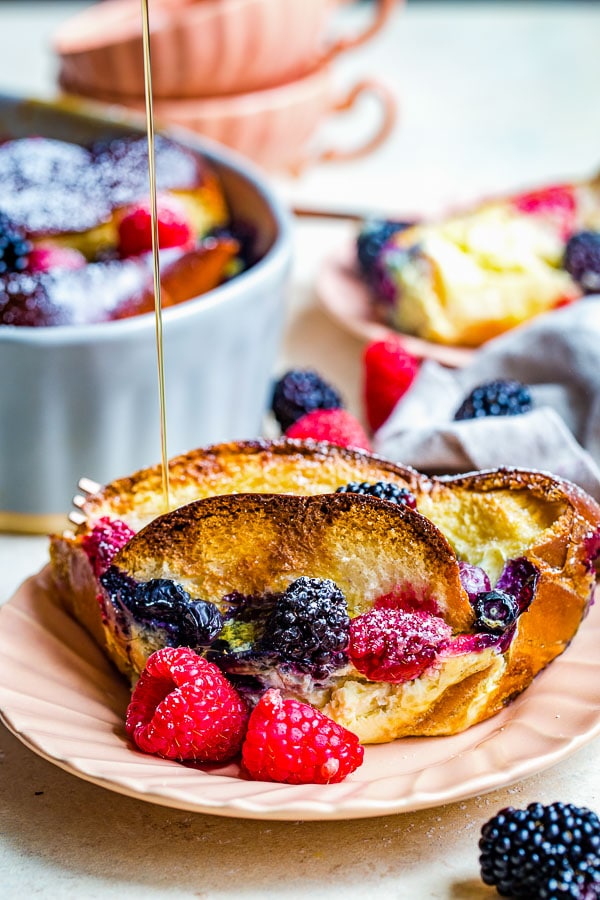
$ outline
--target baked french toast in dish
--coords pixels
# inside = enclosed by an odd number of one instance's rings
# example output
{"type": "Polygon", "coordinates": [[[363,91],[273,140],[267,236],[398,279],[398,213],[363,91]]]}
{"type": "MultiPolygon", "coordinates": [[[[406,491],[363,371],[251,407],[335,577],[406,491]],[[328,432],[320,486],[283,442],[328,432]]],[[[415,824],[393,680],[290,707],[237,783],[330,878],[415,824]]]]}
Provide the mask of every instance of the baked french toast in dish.
{"type": "Polygon", "coordinates": [[[55,589],[67,609],[90,631],[121,672],[135,682],[151,654],[162,646],[188,646],[217,664],[251,707],[270,688],[319,708],[366,743],[388,742],[399,737],[454,734],[497,713],[529,685],[535,676],[570,645],[592,602],[600,544],[600,506],[576,486],[541,472],[503,469],[445,478],[430,478],[372,455],[323,443],[282,440],[223,444],[191,452],[170,461],[171,511],[163,513],[160,467],[145,470],[101,488],[83,504],[84,521],[71,531],[51,536],[51,563],[55,589]],[[357,492],[359,485],[389,483],[395,501],[357,492]]]}

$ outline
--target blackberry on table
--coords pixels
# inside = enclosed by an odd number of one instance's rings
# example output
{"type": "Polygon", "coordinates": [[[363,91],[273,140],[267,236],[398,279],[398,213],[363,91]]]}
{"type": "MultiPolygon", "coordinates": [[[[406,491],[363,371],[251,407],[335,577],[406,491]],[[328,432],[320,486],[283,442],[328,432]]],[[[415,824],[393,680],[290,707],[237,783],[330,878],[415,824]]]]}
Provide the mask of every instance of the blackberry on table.
{"type": "Polygon", "coordinates": [[[526,900],[557,900],[568,897],[574,900],[596,900],[600,895],[600,821],[594,812],[586,808],[560,802],[545,805],[531,802],[526,809],[505,808],[483,826],[479,843],[481,877],[485,884],[495,886],[499,895],[526,900]]]}
{"type": "Polygon", "coordinates": [[[564,267],[586,293],[600,292],[600,231],[583,231],[575,234],[570,238],[566,245],[563,263],[564,267]]]}
{"type": "Polygon", "coordinates": [[[509,416],[522,414],[532,410],[533,402],[529,388],[517,380],[496,380],[476,386],[464,400],[454,415],[454,420],[465,420],[490,416],[509,416]]]}
{"type": "Polygon", "coordinates": [[[361,273],[365,278],[370,279],[373,274],[380,252],[387,241],[396,233],[409,227],[414,223],[389,220],[370,219],[365,221],[358,235],[356,242],[357,259],[361,273]]]}
{"type": "Polygon", "coordinates": [[[265,630],[260,642],[260,650],[275,653],[281,661],[296,664],[301,671],[306,671],[316,679],[326,678],[333,670],[346,664],[350,622],[345,597],[333,581],[326,579],[309,578],[303,576],[294,581],[279,597],[265,624],[265,630]]]}
{"type": "Polygon", "coordinates": [[[24,231],[12,222],[8,216],[0,210],[0,275],[12,272],[22,272],[27,268],[29,255],[32,249],[31,243],[27,238],[24,231]]]}
{"type": "Polygon", "coordinates": [[[276,382],[273,393],[271,407],[272,411],[282,430],[286,431],[289,427],[306,414],[318,409],[332,409],[343,408],[344,404],[338,392],[317,373],[311,370],[291,370],[286,373],[276,382]]]}
{"type": "Polygon", "coordinates": [[[476,618],[474,624],[475,630],[493,634],[501,634],[517,620],[520,610],[518,601],[508,593],[497,590],[480,592],[472,603],[476,618]]]}
{"type": "Polygon", "coordinates": [[[335,492],[338,493],[354,493],[371,496],[391,502],[400,505],[405,505],[412,509],[416,509],[416,498],[408,489],[394,483],[384,482],[369,483],[367,482],[351,482],[343,486],[338,487],[335,492]]]}

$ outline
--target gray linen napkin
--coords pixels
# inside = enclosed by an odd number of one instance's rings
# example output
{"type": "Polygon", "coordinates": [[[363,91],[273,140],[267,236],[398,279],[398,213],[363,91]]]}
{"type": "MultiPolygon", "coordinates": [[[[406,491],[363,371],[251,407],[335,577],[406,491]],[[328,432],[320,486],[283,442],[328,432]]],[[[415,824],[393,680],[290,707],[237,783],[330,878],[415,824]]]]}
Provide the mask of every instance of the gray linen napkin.
{"type": "Polygon", "coordinates": [[[600,299],[600,295],[587,297],[570,306],[542,316],[487,343],[464,369],[447,369],[432,361],[425,361],[409,391],[398,403],[387,421],[374,436],[375,451],[386,457],[428,473],[449,474],[503,466],[514,466],[541,470],[569,479],[600,500],[600,299]],[[477,385],[497,378],[513,378],[530,385],[534,403],[532,412],[516,416],[453,421],[453,416],[464,397],[477,385]]]}

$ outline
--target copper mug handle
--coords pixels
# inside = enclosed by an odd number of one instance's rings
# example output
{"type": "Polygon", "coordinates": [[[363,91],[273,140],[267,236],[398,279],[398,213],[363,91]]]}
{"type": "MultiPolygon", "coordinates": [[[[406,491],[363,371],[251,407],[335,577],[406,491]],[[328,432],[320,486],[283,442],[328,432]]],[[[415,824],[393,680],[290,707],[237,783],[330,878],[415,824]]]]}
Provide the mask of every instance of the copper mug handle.
{"type": "Polygon", "coordinates": [[[378,100],[380,107],[380,120],[376,129],[363,143],[346,149],[342,148],[333,148],[311,151],[297,159],[291,167],[291,174],[298,175],[309,165],[326,162],[347,161],[362,157],[372,152],[385,141],[395,126],[397,113],[396,98],[387,86],[380,82],[370,79],[366,79],[358,82],[346,95],[335,101],[329,108],[331,112],[344,112],[352,109],[361,96],[371,94],[378,100]]]}
{"type": "Polygon", "coordinates": [[[355,35],[348,37],[343,37],[339,39],[326,49],[324,56],[319,62],[323,63],[329,62],[341,53],[363,44],[369,40],[379,32],[385,25],[391,16],[395,8],[398,4],[398,0],[378,0],[375,15],[369,26],[363,31],[355,35]]]}

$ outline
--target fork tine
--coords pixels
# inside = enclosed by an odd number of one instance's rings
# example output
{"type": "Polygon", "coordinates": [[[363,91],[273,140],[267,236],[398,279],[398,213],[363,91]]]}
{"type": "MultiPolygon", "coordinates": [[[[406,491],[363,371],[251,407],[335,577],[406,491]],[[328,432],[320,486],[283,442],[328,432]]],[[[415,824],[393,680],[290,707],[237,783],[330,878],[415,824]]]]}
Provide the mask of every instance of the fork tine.
{"type": "Polygon", "coordinates": [[[98,492],[101,488],[101,484],[93,480],[86,477],[82,477],[78,483],[78,488],[85,494],[94,494],[98,492]]]}
{"type": "Polygon", "coordinates": [[[87,517],[82,513],[75,511],[71,511],[68,515],[68,520],[77,526],[85,523],[87,517]]]}

